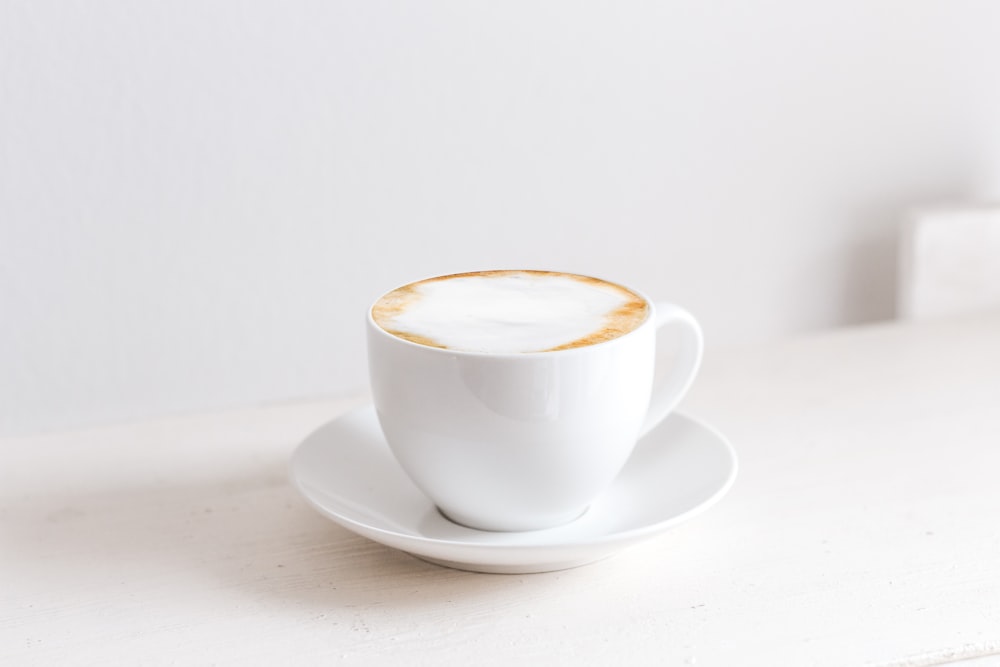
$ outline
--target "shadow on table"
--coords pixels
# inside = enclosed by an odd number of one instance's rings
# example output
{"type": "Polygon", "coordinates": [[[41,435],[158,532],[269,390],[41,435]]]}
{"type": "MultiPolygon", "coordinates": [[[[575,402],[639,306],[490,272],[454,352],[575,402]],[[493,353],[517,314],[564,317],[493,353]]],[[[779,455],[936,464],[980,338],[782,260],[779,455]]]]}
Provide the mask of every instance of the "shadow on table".
{"type": "Polygon", "coordinates": [[[482,596],[492,598],[530,582],[533,588],[571,586],[575,571],[533,575],[489,575],[457,571],[433,565],[355,535],[325,519],[306,504],[289,483],[283,461],[238,478],[211,480],[180,486],[122,486],[89,494],[62,494],[16,498],[2,518],[3,550],[17,562],[32,565],[18,577],[30,595],[35,579],[49,591],[57,587],[68,592],[110,586],[140,597],[151,590],[160,598],[168,591],[172,606],[186,599],[199,605],[221,600],[231,603],[234,597],[274,606],[301,609],[303,605],[326,611],[339,607],[382,605],[419,609],[482,596]]]}

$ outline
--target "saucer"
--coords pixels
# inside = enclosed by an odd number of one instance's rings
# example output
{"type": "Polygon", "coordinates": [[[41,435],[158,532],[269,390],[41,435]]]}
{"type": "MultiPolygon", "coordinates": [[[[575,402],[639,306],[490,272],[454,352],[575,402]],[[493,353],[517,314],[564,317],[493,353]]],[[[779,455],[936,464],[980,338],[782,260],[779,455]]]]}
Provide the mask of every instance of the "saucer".
{"type": "Polygon", "coordinates": [[[628,546],[657,535],[703,511],[723,497],[733,483],[737,469],[736,453],[726,438],[710,426],[680,414],[672,414],[639,441],[629,461],[610,488],[581,517],[568,524],[548,529],[524,532],[486,532],[459,525],[446,519],[400,468],[385,442],[372,405],[350,411],[321,427],[303,441],[293,455],[290,467],[291,478],[302,494],[320,512],[352,532],[436,564],[464,570],[495,573],[530,573],[567,569],[603,559],[628,546]]]}

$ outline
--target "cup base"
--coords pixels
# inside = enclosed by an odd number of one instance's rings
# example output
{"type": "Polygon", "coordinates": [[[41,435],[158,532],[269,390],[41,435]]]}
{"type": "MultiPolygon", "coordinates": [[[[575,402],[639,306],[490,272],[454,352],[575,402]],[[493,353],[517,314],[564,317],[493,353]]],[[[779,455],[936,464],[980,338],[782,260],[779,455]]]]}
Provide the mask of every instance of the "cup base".
{"type": "Polygon", "coordinates": [[[589,509],[589,505],[582,509],[566,514],[541,516],[525,521],[484,521],[467,516],[461,513],[443,509],[436,505],[438,511],[444,518],[453,523],[470,529],[488,532],[529,532],[559,527],[573,522],[584,516],[589,509]]]}

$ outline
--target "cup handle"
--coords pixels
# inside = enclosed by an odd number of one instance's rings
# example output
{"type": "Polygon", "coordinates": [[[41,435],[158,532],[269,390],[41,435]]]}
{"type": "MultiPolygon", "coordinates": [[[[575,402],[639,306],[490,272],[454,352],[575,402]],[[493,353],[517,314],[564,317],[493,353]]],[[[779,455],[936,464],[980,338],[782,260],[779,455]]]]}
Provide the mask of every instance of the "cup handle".
{"type": "Polygon", "coordinates": [[[655,328],[658,330],[667,325],[677,325],[681,333],[680,346],[672,368],[653,391],[648,411],[640,433],[640,438],[661,422],[680,401],[688,390],[700,366],[703,349],[703,335],[697,320],[687,311],[675,305],[664,302],[658,302],[654,304],[655,318],[655,328]]]}

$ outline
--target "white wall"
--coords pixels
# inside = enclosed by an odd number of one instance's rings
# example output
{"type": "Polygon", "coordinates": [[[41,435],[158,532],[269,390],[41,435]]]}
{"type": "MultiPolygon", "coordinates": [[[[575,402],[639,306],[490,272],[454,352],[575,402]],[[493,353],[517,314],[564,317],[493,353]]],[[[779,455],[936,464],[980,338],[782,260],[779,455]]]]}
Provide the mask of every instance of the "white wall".
{"type": "Polygon", "coordinates": [[[602,275],[687,305],[702,317],[713,346],[892,316],[895,224],[911,204],[994,196],[1000,156],[1000,3],[932,0],[665,2],[274,1],[220,2],[12,1],[0,3],[0,433],[17,433],[169,412],[356,390],[365,386],[362,312],[380,291],[428,274],[489,267],[555,268],[602,275]]]}

